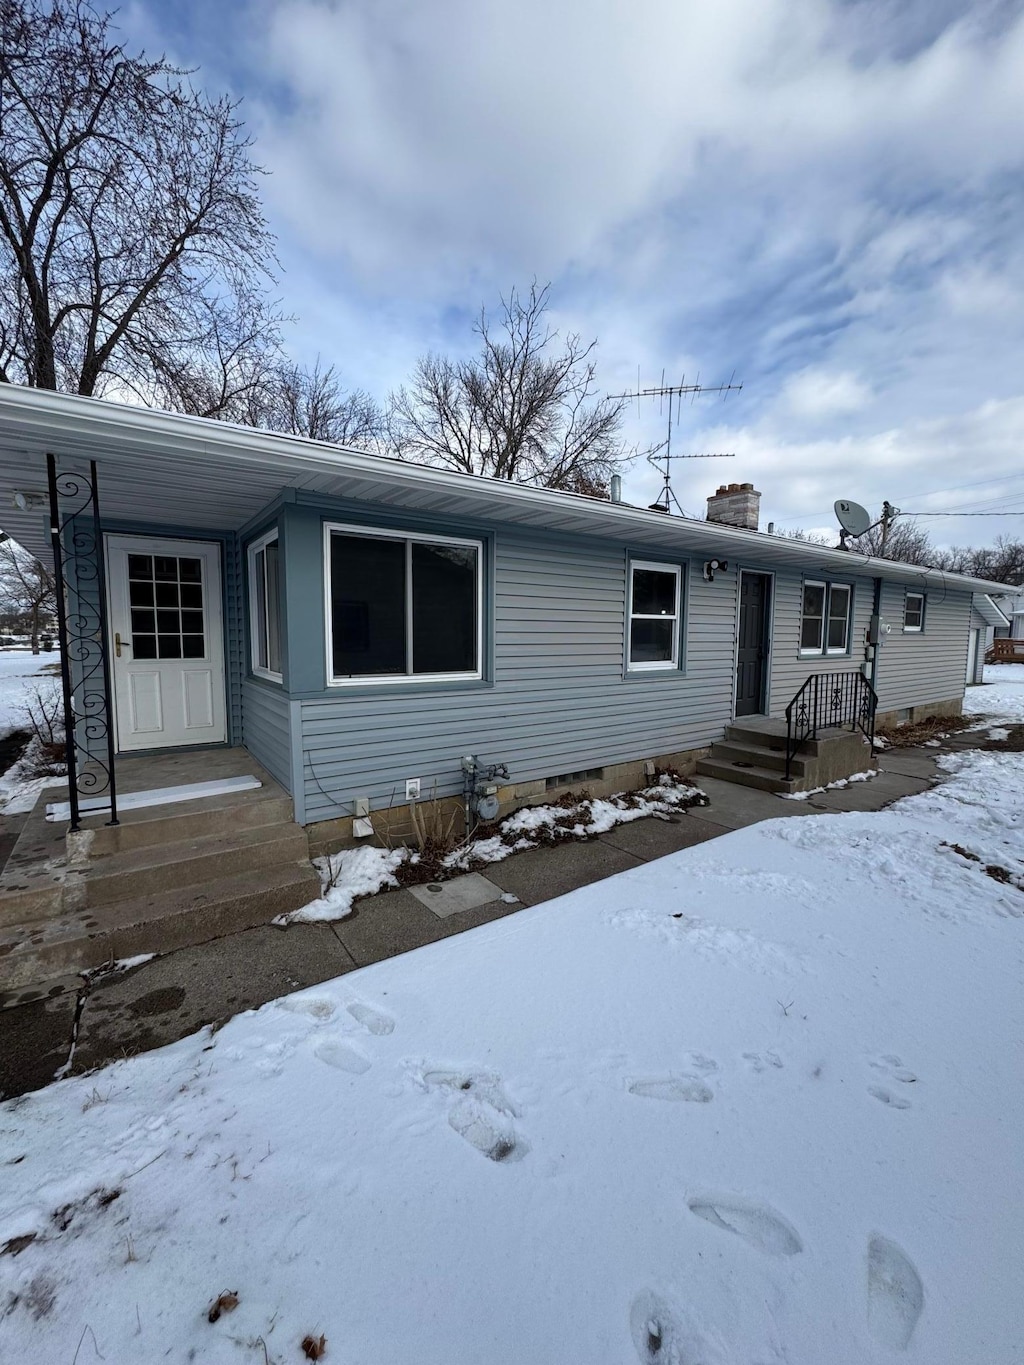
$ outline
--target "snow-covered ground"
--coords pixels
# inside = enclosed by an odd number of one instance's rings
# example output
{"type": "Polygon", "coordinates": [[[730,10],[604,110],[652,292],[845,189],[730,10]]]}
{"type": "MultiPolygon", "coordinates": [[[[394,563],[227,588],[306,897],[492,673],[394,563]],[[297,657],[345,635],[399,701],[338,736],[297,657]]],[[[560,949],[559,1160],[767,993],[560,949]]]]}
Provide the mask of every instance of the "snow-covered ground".
{"type": "MultiPolygon", "coordinates": [[[[1020,1135],[1024,1116],[1024,838],[1024,755],[972,751],[943,758],[950,781],[883,812],[780,819],[731,834],[487,926],[288,997],[182,1042],[0,1107],[0,1360],[300,1362],[306,1334],[327,1337],[325,1360],[383,1365],[667,1365],[876,1365],[901,1359],[936,1365],[1005,1365],[1022,1359],[1020,1135]],[[239,1298],[210,1323],[207,1309],[227,1291],[239,1298]]],[[[996,724],[1024,720],[1024,682],[1000,667],[995,684],[968,694],[996,724]]]]}
{"type": "Polygon", "coordinates": [[[34,680],[45,666],[59,663],[59,655],[53,652],[34,655],[27,651],[15,650],[0,650],[0,738],[14,730],[26,728],[23,710],[34,680]]]}

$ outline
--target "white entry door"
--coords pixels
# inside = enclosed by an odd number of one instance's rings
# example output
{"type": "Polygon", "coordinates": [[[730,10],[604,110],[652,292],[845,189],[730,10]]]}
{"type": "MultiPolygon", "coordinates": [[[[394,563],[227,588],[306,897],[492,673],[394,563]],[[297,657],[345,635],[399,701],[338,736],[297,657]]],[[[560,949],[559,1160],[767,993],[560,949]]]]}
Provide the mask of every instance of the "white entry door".
{"type": "Polygon", "coordinates": [[[219,544],[205,542],[111,535],[106,537],[113,689],[119,751],[221,742],[226,739],[223,633],[219,544]]]}

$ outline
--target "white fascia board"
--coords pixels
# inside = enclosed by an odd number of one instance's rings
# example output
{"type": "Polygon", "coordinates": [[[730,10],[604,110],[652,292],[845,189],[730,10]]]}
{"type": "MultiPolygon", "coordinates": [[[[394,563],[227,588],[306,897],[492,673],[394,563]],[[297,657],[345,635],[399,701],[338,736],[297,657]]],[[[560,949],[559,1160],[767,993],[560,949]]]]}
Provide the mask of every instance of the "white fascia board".
{"type": "Polygon", "coordinates": [[[622,541],[673,546],[697,556],[715,554],[802,571],[884,578],[929,592],[938,589],[990,594],[1006,587],[985,580],[814,545],[714,523],[678,518],[625,504],[600,502],[584,496],[444,470],[290,436],[174,413],[12,385],[0,385],[0,450],[18,448],[17,432],[31,433],[38,452],[57,447],[54,453],[81,458],[136,463],[146,453],[196,473],[212,461],[279,474],[283,486],[303,487],[302,475],[361,479],[387,493],[386,504],[402,506],[396,491],[441,493],[464,505],[460,514],[582,535],[613,535],[622,541]]]}

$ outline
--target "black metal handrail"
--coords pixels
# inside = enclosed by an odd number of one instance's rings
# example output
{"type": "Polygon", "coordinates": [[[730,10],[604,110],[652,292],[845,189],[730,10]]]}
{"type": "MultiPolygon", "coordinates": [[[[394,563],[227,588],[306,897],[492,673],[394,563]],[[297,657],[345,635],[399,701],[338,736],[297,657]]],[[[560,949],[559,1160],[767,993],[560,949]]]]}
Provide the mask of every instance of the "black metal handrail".
{"type": "Polygon", "coordinates": [[[859,728],[873,749],[877,695],[869,680],[859,670],[837,673],[818,673],[810,675],[786,708],[787,738],[785,778],[790,779],[793,758],[802,743],[817,736],[819,729],[848,726],[853,733],[859,728]]]}

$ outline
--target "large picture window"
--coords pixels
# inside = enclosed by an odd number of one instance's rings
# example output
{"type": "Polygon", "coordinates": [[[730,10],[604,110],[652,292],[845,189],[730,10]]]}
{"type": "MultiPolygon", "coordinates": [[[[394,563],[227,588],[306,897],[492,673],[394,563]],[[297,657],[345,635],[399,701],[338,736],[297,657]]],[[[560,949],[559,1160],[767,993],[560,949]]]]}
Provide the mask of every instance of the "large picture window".
{"type": "Polygon", "coordinates": [[[330,525],[325,528],[328,590],[327,623],[331,683],[469,678],[481,678],[481,602],[482,544],[476,541],[330,525]]]}
{"type": "Polygon", "coordinates": [[[681,568],[677,565],[637,561],[630,563],[629,598],[628,671],[650,671],[678,668],[679,656],[681,583],[681,568]]]}
{"type": "Polygon", "coordinates": [[[281,649],[281,620],[278,534],[276,530],[250,544],[248,551],[251,651],[251,668],[256,675],[280,682],[282,678],[281,649]]]}
{"type": "Polygon", "coordinates": [[[800,654],[845,654],[849,652],[852,588],[845,584],[805,581],[803,588],[800,641],[800,654]]]}

